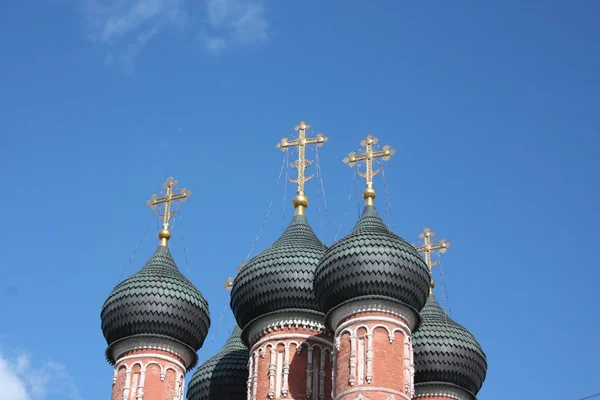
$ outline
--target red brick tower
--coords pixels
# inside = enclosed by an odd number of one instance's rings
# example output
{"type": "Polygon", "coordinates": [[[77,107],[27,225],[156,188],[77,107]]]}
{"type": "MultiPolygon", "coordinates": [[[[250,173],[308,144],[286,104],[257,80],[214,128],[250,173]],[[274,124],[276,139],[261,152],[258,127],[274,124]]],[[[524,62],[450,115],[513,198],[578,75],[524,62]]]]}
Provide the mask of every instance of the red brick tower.
{"type": "Polygon", "coordinates": [[[373,147],[378,141],[370,135],[360,144],[366,147],[365,152],[359,156],[352,152],[344,161],[352,165],[364,161],[367,171],[361,175],[368,181],[364,193],[366,204],[363,214],[351,233],[328,249],[320,262],[315,274],[314,287],[316,296],[326,314],[327,325],[333,330],[335,335],[333,397],[337,400],[410,400],[414,393],[414,365],[412,343],[412,333],[419,323],[419,312],[424,305],[427,297],[431,275],[415,248],[390,231],[378,215],[374,205],[375,191],[373,187],[373,177],[379,171],[373,171],[372,160],[381,157],[386,161],[395,152],[386,145],[382,151],[374,151],[373,147]]]}
{"type": "Polygon", "coordinates": [[[185,373],[197,363],[197,350],[202,346],[210,324],[207,303],[196,287],[180,273],[168,248],[168,241],[171,236],[168,223],[171,216],[170,205],[173,200],[184,199],[191,193],[183,189],[180,194],[173,194],[173,187],[178,183],[170,177],[165,185],[166,195],[160,199],[155,196],[148,202],[152,206],[165,203],[163,228],[159,233],[160,245],[142,269],[116,286],[102,307],[101,317],[103,333],[108,344],[106,355],[109,362],[114,365],[112,400],[183,400],[185,373]]]}
{"type": "Polygon", "coordinates": [[[291,165],[298,169],[298,179],[292,180],[298,184],[298,192],[293,201],[296,212],[290,224],[278,240],[247,263],[240,271],[233,282],[231,294],[231,306],[237,321],[242,330],[242,338],[250,348],[249,371],[247,386],[247,400],[265,399],[331,400],[332,336],[324,324],[324,317],[314,296],[313,287],[314,272],[326,247],[316,236],[307,221],[305,210],[308,206],[308,199],[304,192],[304,183],[311,178],[304,175],[305,168],[311,164],[305,158],[305,146],[311,144],[321,144],[327,139],[320,134],[313,138],[306,138],[306,129],[311,127],[303,121],[296,127],[300,137],[290,141],[284,139],[277,145],[284,150],[290,147],[298,147],[298,160],[291,165]]]}

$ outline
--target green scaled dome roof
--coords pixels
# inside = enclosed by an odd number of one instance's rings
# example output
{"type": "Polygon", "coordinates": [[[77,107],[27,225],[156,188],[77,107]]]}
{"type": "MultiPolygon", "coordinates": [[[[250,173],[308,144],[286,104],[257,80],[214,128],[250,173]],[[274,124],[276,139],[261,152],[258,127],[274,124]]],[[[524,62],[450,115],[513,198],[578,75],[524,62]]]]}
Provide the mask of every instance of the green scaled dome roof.
{"type": "Polygon", "coordinates": [[[330,247],[322,258],[316,271],[314,291],[323,311],[327,313],[342,303],[359,299],[385,299],[402,303],[418,311],[423,307],[427,298],[431,276],[427,266],[414,247],[390,231],[381,219],[373,205],[366,205],[362,216],[351,233],[330,247]]]}
{"type": "Polygon", "coordinates": [[[248,374],[249,351],[242,341],[241,336],[241,330],[237,325],[231,336],[219,352],[200,366],[193,375],[188,386],[187,400],[246,400],[247,393],[246,393],[248,374]]]}
{"type": "Polygon", "coordinates": [[[243,329],[253,320],[270,313],[289,311],[303,311],[320,313],[320,309],[313,292],[313,285],[314,273],[320,259],[326,249],[325,245],[317,238],[304,215],[296,215],[282,235],[276,242],[253,258],[243,267],[234,280],[231,292],[231,307],[239,325],[243,329]]]}
{"type": "Polygon", "coordinates": [[[476,395],[480,389],[485,379],[487,371],[487,365],[486,356],[479,344],[469,331],[448,317],[442,309],[432,293],[428,298],[425,306],[421,312],[421,324],[414,333],[413,340],[415,371],[415,384],[439,383],[441,382],[455,385],[476,395]]]}
{"type": "Polygon", "coordinates": [[[106,352],[109,362],[115,363],[110,349],[117,342],[128,337],[165,337],[183,344],[192,349],[194,354],[202,346],[210,325],[208,304],[198,289],[186,278],[182,275],[174,261],[168,247],[159,246],[154,254],[147,262],[142,269],[117,285],[104,303],[101,314],[102,331],[109,346],[106,352]]]}

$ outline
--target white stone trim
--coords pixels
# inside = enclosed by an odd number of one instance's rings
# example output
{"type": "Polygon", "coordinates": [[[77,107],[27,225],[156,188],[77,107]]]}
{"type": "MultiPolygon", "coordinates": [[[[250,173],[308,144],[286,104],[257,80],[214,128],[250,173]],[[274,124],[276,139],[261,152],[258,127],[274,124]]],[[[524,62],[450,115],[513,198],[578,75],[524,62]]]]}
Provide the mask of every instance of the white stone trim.
{"type": "Polygon", "coordinates": [[[174,358],[166,356],[161,354],[149,353],[141,353],[138,354],[127,356],[120,358],[115,365],[115,369],[116,369],[124,365],[126,366],[126,373],[131,373],[134,366],[140,364],[141,370],[145,371],[148,365],[155,364],[159,365],[161,369],[161,380],[165,380],[163,376],[166,376],[166,372],[170,369],[174,371],[177,377],[178,370],[177,372],[173,367],[166,367],[166,368],[155,361],[150,361],[144,365],[139,361],[132,364],[129,366],[123,362],[130,360],[144,358],[154,358],[173,363],[181,369],[181,371],[186,371],[185,366],[180,362],[174,358]]]}
{"type": "Polygon", "coordinates": [[[192,352],[190,348],[178,342],[167,339],[169,338],[147,337],[130,337],[132,338],[127,338],[113,344],[111,351],[112,358],[118,360],[122,355],[134,350],[160,350],[169,352],[181,358],[184,362],[186,366],[184,372],[191,365],[195,357],[195,353],[192,352]]]}
{"type": "Polygon", "coordinates": [[[308,399],[312,398],[313,390],[312,380],[313,368],[313,347],[309,345],[307,353],[307,358],[306,381],[306,391],[307,399],[308,399]]]}
{"type": "Polygon", "coordinates": [[[406,400],[411,400],[411,397],[410,397],[404,393],[387,388],[383,387],[367,386],[363,386],[361,387],[352,388],[335,396],[334,400],[339,400],[343,397],[356,393],[358,393],[358,397],[355,399],[368,399],[361,392],[379,392],[388,393],[392,396],[397,396],[401,399],[406,400]]]}
{"type": "Polygon", "coordinates": [[[415,394],[413,398],[417,399],[425,397],[444,397],[455,400],[476,400],[475,396],[469,392],[454,385],[439,383],[434,383],[430,384],[421,384],[415,386],[415,394]]]}
{"type": "Polygon", "coordinates": [[[298,350],[304,344],[318,347],[329,351],[333,345],[332,342],[322,338],[304,334],[280,334],[264,338],[259,341],[252,347],[251,351],[258,351],[261,353],[261,357],[264,357],[264,353],[267,347],[281,345],[285,346],[286,345],[296,344],[298,350]],[[319,343],[327,347],[324,347],[313,343],[309,343],[308,340],[319,343]],[[302,341],[288,339],[305,339],[302,341]],[[276,343],[267,343],[271,341],[276,341],[276,343]],[[260,346],[266,343],[268,344],[263,347],[260,346]]]}
{"type": "MultiPolygon", "coordinates": [[[[319,400],[324,400],[325,396],[325,384],[326,368],[325,370],[326,356],[327,350],[321,350],[320,355],[319,381],[319,400]]],[[[331,355],[331,351],[330,349],[330,353],[331,355]]]]}
{"type": "Polygon", "coordinates": [[[356,336],[358,330],[362,328],[366,330],[368,334],[372,334],[376,328],[384,328],[388,332],[389,342],[393,344],[395,332],[401,332],[406,337],[411,336],[411,331],[408,325],[407,325],[402,321],[393,318],[380,316],[364,316],[351,319],[341,324],[335,331],[336,343],[338,339],[344,332],[348,332],[352,336],[356,336]],[[370,322],[385,322],[399,326],[399,328],[391,328],[384,324],[377,324],[372,326],[366,325],[370,322]],[[360,323],[355,327],[350,330],[348,327],[356,323],[360,323]]]}
{"type": "Polygon", "coordinates": [[[298,312],[293,314],[283,313],[278,313],[261,317],[251,322],[248,327],[244,329],[244,333],[247,333],[247,339],[251,346],[258,341],[265,335],[272,332],[280,330],[288,330],[291,328],[302,328],[311,330],[320,333],[327,331],[323,318],[317,315],[309,313],[298,312]]]}
{"type": "Polygon", "coordinates": [[[392,301],[381,299],[367,299],[363,300],[358,300],[345,304],[340,305],[329,312],[326,318],[332,328],[336,331],[341,321],[358,313],[373,312],[380,312],[393,315],[401,318],[407,322],[411,332],[416,327],[418,320],[418,314],[410,307],[392,301]]]}

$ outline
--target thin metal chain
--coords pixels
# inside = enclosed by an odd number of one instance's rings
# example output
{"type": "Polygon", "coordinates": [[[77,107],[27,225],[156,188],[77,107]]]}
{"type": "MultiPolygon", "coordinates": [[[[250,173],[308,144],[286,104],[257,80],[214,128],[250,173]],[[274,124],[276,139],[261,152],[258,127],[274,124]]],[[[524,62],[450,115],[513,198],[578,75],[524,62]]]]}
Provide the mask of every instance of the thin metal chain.
{"type": "Polygon", "coordinates": [[[211,348],[212,350],[212,345],[215,338],[220,329],[225,313],[227,309],[227,302],[226,302],[222,313],[220,318],[217,324],[217,327],[211,338],[209,345],[211,348]]]}
{"type": "Polygon", "coordinates": [[[284,187],[283,196],[282,217],[281,230],[283,232],[285,225],[285,215],[287,199],[287,188],[289,177],[289,153],[287,150],[285,153],[285,160],[286,170],[284,187]]]}
{"type": "Polygon", "coordinates": [[[341,221],[333,241],[334,244],[336,242],[342,228],[343,223],[348,210],[349,205],[351,200],[353,190],[356,185],[357,181],[357,170],[355,170],[354,173],[353,180],[349,193],[347,201],[341,221]]]}
{"type": "Polygon", "coordinates": [[[451,318],[452,317],[452,313],[450,305],[450,303],[445,282],[443,264],[442,259],[438,253],[438,258],[439,262],[438,262],[440,273],[441,281],[441,285],[442,299],[444,303],[445,306],[447,306],[448,314],[451,318]]]}
{"type": "Polygon", "coordinates": [[[122,280],[129,266],[132,262],[144,239],[153,219],[155,219],[153,214],[153,216],[149,221],[137,245],[134,249],[132,253],[128,262],[124,268],[117,282],[118,285],[122,280]]]}
{"type": "Polygon", "coordinates": [[[249,259],[262,233],[265,225],[267,221],[276,196],[277,190],[280,184],[281,179],[283,172],[285,166],[288,158],[284,155],[281,167],[279,173],[276,185],[275,185],[270,202],[263,221],[260,227],[258,234],[255,239],[244,261],[247,262],[249,259]]]}
{"type": "MultiPolygon", "coordinates": [[[[317,186],[317,208],[319,219],[319,237],[323,239],[323,227],[321,211],[321,192],[318,184],[317,186]]],[[[318,174],[318,168],[317,170],[317,176],[318,174]]],[[[324,247],[324,244],[321,245],[324,247]]]]}
{"type": "Polygon", "coordinates": [[[179,202],[177,202],[177,212],[179,219],[180,224],[181,236],[183,247],[184,256],[186,267],[186,272],[188,276],[189,274],[189,265],[188,261],[186,245],[185,241],[184,232],[182,221],[182,217],[181,210],[179,206],[179,202]]]}
{"type": "Polygon", "coordinates": [[[331,233],[333,230],[331,223],[331,221],[327,203],[326,195],[324,185],[322,172],[319,154],[318,147],[316,147],[316,158],[317,166],[316,164],[317,175],[321,189],[321,191],[323,198],[325,213],[327,220],[328,226],[331,233]]]}
{"type": "Polygon", "coordinates": [[[391,200],[389,194],[388,187],[385,176],[383,165],[381,167],[382,178],[384,187],[384,192],[386,212],[386,216],[388,220],[388,229],[390,229],[390,224],[391,226],[391,231],[395,230],[391,204],[391,200]]]}
{"type": "Polygon", "coordinates": [[[577,399],[578,400],[585,400],[600,396],[600,392],[592,395],[577,399]]]}

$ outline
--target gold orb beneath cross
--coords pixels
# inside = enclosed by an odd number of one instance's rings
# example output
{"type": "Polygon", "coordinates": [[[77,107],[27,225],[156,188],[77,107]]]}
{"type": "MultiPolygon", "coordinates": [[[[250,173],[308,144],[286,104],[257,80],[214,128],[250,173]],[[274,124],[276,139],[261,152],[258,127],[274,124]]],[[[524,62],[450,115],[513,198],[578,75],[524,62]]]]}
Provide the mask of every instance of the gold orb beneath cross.
{"type": "Polygon", "coordinates": [[[303,193],[299,193],[299,194],[295,196],[292,202],[294,208],[302,207],[307,208],[309,204],[309,201],[307,196],[303,193]]]}
{"type": "Polygon", "coordinates": [[[164,229],[158,232],[158,238],[162,240],[163,239],[169,240],[171,238],[171,234],[169,230],[164,229]]]}

